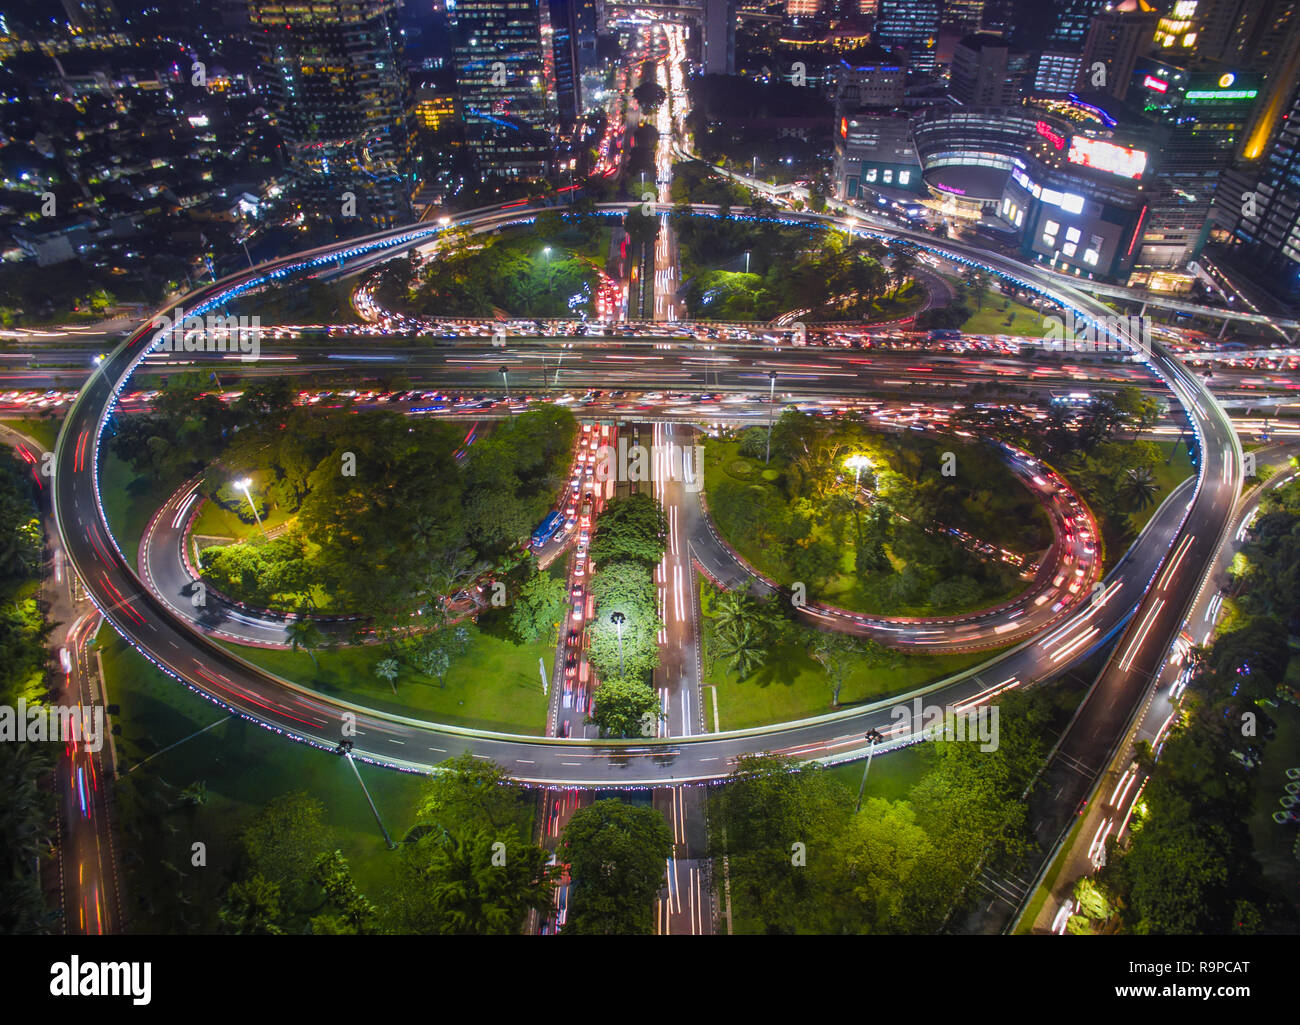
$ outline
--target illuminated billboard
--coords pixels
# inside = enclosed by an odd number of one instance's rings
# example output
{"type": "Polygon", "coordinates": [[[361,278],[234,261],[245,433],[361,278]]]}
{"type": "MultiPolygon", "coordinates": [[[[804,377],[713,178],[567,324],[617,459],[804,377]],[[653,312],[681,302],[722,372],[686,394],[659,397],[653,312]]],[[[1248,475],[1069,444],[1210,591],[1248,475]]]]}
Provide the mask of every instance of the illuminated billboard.
{"type": "Polygon", "coordinates": [[[1061,134],[1053,130],[1049,124],[1041,120],[1036,122],[1036,130],[1039,135],[1050,141],[1058,151],[1064,148],[1066,140],[1061,134]]]}
{"type": "Polygon", "coordinates": [[[1131,179],[1140,179],[1146,167],[1147,157],[1146,152],[1076,135],[1071,141],[1067,157],[1070,162],[1131,179]]]}

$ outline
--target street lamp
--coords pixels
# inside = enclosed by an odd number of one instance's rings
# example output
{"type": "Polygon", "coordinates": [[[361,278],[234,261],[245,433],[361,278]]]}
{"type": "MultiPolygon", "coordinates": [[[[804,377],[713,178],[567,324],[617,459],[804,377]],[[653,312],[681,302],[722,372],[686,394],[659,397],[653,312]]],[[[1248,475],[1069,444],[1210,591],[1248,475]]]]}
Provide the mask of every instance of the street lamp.
{"type": "Polygon", "coordinates": [[[261,520],[256,504],[252,500],[250,491],[251,481],[248,477],[233,482],[234,486],[242,490],[254,514],[256,522],[264,537],[268,537],[261,520]]]}
{"type": "Polygon", "coordinates": [[[624,667],[622,638],[623,626],[626,618],[623,613],[617,611],[611,614],[611,622],[616,626],[618,641],[620,672],[620,676],[624,676],[624,667]]]}
{"type": "Polygon", "coordinates": [[[352,757],[353,741],[344,739],[338,746],[336,753],[345,757],[354,772],[389,849],[394,850],[397,846],[392,840],[386,829],[378,811],[352,757]]]}
{"type": "Polygon", "coordinates": [[[749,275],[750,267],[750,251],[747,250],[745,254],[745,273],[749,275]]]}
{"type": "Polygon", "coordinates": [[[773,421],[774,401],[774,389],[777,372],[773,370],[768,373],[770,383],[769,406],[769,419],[765,460],[765,464],[770,463],[770,444],[773,421]]]}
{"type": "Polygon", "coordinates": [[[856,498],[860,480],[861,471],[865,468],[870,467],[871,463],[870,459],[864,455],[858,454],[847,457],[844,463],[846,468],[853,469],[855,473],[855,488],[854,493],[856,498]]]}
{"type": "Polygon", "coordinates": [[[499,367],[499,373],[502,375],[505,388],[506,400],[508,414],[512,419],[513,413],[510,401],[510,397],[508,377],[508,367],[504,364],[499,367]]]}
{"type": "Polygon", "coordinates": [[[868,754],[861,783],[855,811],[860,811],[868,773],[870,768],[875,745],[884,739],[882,734],[877,729],[873,728],[864,735],[869,745],[868,754]]]}

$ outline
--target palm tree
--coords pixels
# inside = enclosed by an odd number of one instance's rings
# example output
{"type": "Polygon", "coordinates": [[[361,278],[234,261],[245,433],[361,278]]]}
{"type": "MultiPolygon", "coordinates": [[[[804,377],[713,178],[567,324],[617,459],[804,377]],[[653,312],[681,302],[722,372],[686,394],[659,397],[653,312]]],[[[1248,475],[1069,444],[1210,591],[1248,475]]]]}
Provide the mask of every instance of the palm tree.
{"type": "Polygon", "coordinates": [[[719,632],[734,633],[745,622],[751,619],[753,613],[752,600],[746,591],[738,589],[722,591],[713,602],[713,618],[719,632]]]}
{"type": "Polygon", "coordinates": [[[313,649],[318,648],[324,643],[324,637],[314,620],[306,617],[304,609],[300,609],[297,618],[289,622],[286,627],[286,634],[293,652],[304,650],[311,658],[314,666],[319,672],[319,666],[313,649]]]}
{"type": "Polygon", "coordinates": [[[515,932],[529,909],[543,914],[551,908],[555,871],[549,866],[547,851],[528,845],[511,844],[510,856],[502,863],[495,858],[493,834],[480,830],[461,839],[449,834],[431,850],[424,877],[428,902],[437,922],[436,930],[443,935],[501,935],[515,932]]]}
{"type": "Polygon", "coordinates": [[[395,679],[399,673],[400,665],[396,658],[390,657],[379,661],[374,669],[375,676],[390,683],[394,693],[396,695],[395,679]]]}
{"type": "Polygon", "coordinates": [[[1146,508],[1154,501],[1158,488],[1152,471],[1145,467],[1132,467],[1125,472],[1120,489],[1121,496],[1126,505],[1137,512],[1146,508]]]}
{"type": "Polygon", "coordinates": [[[765,663],[766,657],[764,639],[757,626],[752,620],[742,620],[735,630],[720,634],[719,655],[742,680],[750,676],[765,663]]]}

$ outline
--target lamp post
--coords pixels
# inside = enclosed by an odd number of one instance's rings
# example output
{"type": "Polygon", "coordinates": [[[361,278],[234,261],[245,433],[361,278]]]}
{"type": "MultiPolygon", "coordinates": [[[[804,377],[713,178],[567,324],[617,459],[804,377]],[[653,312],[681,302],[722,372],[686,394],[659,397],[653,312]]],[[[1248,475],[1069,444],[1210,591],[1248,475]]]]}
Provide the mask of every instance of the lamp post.
{"type": "Polygon", "coordinates": [[[765,464],[770,463],[770,445],[773,422],[774,400],[774,389],[777,372],[773,370],[768,373],[770,383],[769,404],[769,419],[765,460],[765,464]]]}
{"type": "Polygon", "coordinates": [[[848,457],[845,461],[844,465],[848,468],[853,469],[855,473],[855,486],[854,493],[856,497],[860,481],[860,474],[862,469],[871,465],[870,460],[867,456],[858,454],[848,457]]]}
{"type": "Polygon", "coordinates": [[[266,539],[268,536],[263,525],[256,505],[252,500],[250,491],[251,481],[249,478],[243,478],[232,483],[241,490],[242,490],[254,514],[256,523],[266,539]]]}
{"type": "Polygon", "coordinates": [[[513,411],[511,406],[508,376],[508,367],[504,364],[499,367],[499,372],[502,376],[505,388],[505,392],[508,415],[513,418],[513,411]]]}
{"type": "Polygon", "coordinates": [[[615,611],[611,616],[611,621],[616,627],[618,640],[620,676],[624,676],[624,666],[622,637],[623,625],[626,618],[623,613],[615,611]]]}
{"type": "Polygon", "coordinates": [[[384,838],[389,850],[394,850],[397,846],[392,840],[385,827],[380,815],[352,757],[353,742],[349,740],[343,740],[335,751],[346,758],[358,781],[384,838]]]}
{"type": "Polygon", "coordinates": [[[750,251],[747,250],[745,254],[745,273],[749,275],[750,267],[750,251]]]}
{"type": "Polygon", "coordinates": [[[869,744],[868,757],[866,762],[858,796],[855,811],[860,811],[864,793],[875,745],[884,739],[877,729],[873,728],[864,735],[869,744]]]}

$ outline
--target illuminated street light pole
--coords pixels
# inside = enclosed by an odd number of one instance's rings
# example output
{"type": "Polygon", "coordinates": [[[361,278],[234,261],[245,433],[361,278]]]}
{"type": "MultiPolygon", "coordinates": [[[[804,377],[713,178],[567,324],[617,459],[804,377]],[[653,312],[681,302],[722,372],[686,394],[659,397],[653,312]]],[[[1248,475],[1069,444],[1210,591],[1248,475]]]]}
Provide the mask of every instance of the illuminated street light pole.
{"type": "Polygon", "coordinates": [[[774,389],[777,372],[773,370],[768,373],[770,383],[769,404],[769,419],[765,460],[765,464],[770,463],[770,445],[773,422],[774,400],[774,389]]]}
{"type": "Polygon", "coordinates": [[[860,787],[855,811],[860,811],[864,793],[875,745],[884,739],[877,729],[873,728],[864,736],[869,744],[868,755],[860,787]]]}
{"type": "Polygon", "coordinates": [[[622,637],[623,625],[625,621],[625,617],[623,613],[615,611],[611,616],[611,621],[616,627],[618,639],[620,676],[624,676],[624,666],[622,637]]]}
{"type": "Polygon", "coordinates": [[[845,466],[854,470],[855,474],[855,488],[854,492],[856,497],[860,481],[860,474],[862,469],[871,465],[870,460],[866,455],[854,455],[849,457],[845,461],[845,466]]]}
{"type": "Polygon", "coordinates": [[[254,514],[256,522],[264,537],[270,540],[260,518],[260,514],[256,506],[251,497],[250,489],[251,481],[249,478],[243,478],[234,482],[235,486],[242,490],[254,514]]]}
{"type": "Polygon", "coordinates": [[[508,367],[504,364],[499,367],[499,371],[503,379],[505,388],[506,402],[508,414],[512,419],[513,411],[511,406],[508,377],[508,367]]]}
{"type": "Polygon", "coordinates": [[[339,745],[336,752],[346,758],[354,773],[384,838],[389,850],[394,850],[397,846],[392,840],[388,832],[353,759],[352,755],[353,741],[344,739],[339,745]]]}

